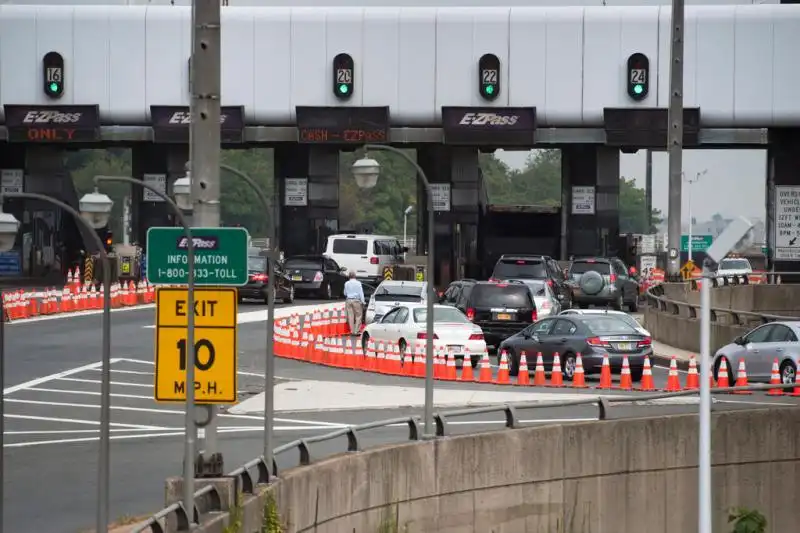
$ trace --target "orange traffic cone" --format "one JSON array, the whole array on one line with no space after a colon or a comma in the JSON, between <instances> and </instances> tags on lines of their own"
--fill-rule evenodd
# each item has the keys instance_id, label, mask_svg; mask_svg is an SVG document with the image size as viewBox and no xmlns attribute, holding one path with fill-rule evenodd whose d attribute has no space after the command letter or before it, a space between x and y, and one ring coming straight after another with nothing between
<instances>
[{"instance_id":1,"label":"orange traffic cone","mask_svg":"<svg viewBox=\"0 0 800 533\"><path fill-rule=\"evenodd\" d=\"M542 355L540 351L537 355L536 365L535 367L533 385L536 386L546 386L546 379L545 370Z\"/></svg>"},{"instance_id":2,"label":"orange traffic cone","mask_svg":"<svg viewBox=\"0 0 800 533\"><path fill-rule=\"evenodd\" d=\"M471 356L467 353L466 353L462 362L461 373L459 379L461 381L467 381L471 382L474 381L474 374L472 366Z\"/></svg>"},{"instance_id":3,"label":"orange traffic cone","mask_svg":"<svg viewBox=\"0 0 800 533\"><path fill-rule=\"evenodd\" d=\"M434 379L444 379L446 376L446 372L445 367L446 363L443 360L442 354L440 349L434 346Z\"/></svg>"},{"instance_id":4,"label":"orange traffic cone","mask_svg":"<svg viewBox=\"0 0 800 533\"><path fill-rule=\"evenodd\" d=\"M629 360L627 354L623 355L623 360L620 378L620 383L619 388L622 390L632 390L632 380L630 370Z\"/></svg>"},{"instance_id":5,"label":"orange traffic cone","mask_svg":"<svg viewBox=\"0 0 800 533\"><path fill-rule=\"evenodd\" d=\"M726 388L730 387L727 364L727 359L723 358L720 363L718 371L717 382L717 386L720 388Z\"/></svg>"},{"instance_id":6,"label":"orange traffic cone","mask_svg":"<svg viewBox=\"0 0 800 533\"><path fill-rule=\"evenodd\" d=\"M736 381L734 385L736 387L744 387L748 386L748 378L746 372L746 368L744 359L740 359L739 364L737 371L737 376ZM734 391L734 394L743 394L747 395L752 394L753 391L743 390L741 391ZM782 393L782 389L773 389L778 391L778 393ZM772 389L768 392L772 393Z\"/></svg>"},{"instance_id":7,"label":"orange traffic cone","mask_svg":"<svg viewBox=\"0 0 800 533\"><path fill-rule=\"evenodd\" d=\"M694 390L699 389L699 378L697 370L696 360L693 354L690 357L688 370L686 382L686 389Z\"/></svg>"},{"instance_id":8,"label":"orange traffic cone","mask_svg":"<svg viewBox=\"0 0 800 533\"><path fill-rule=\"evenodd\" d=\"M482 356L480 363L480 367L478 381L484 383L490 383L492 380L492 375L491 364L489 358L488 352L485 351Z\"/></svg>"},{"instance_id":9,"label":"orange traffic cone","mask_svg":"<svg viewBox=\"0 0 800 533\"><path fill-rule=\"evenodd\" d=\"M415 350L414 363L414 368L415 376L420 377L425 377L426 373L426 348L424 344L425 343L417 342Z\"/></svg>"},{"instance_id":10,"label":"orange traffic cone","mask_svg":"<svg viewBox=\"0 0 800 533\"><path fill-rule=\"evenodd\" d=\"M654 391L655 389L653 377L651 363L648 355L645 358L640 389L640 390L645 391Z\"/></svg>"},{"instance_id":11,"label":"orange traffic cone","mask_svg":"<svg viewBox=\"0 0 800 533\"><path fill-rule=\"evenodd\" d=\"M563 377L560 359L559 353L555 352L552 366L551 375L551 380L549 386L556 387L563 387Z\"/></svg>"},{"instance_id":12,"label":"orange traffic cone","mask_svg":"<svg viewBox=\"0 0 800 533\"><path fill-rule=\"evenodd\" d=\"M782 383L780 375L778 359L774 359L771 372L770 385L779 385ZM768 391L767 395L774 396L779 396L784 394L783 389L775 388Z\"/></svg>"},{"instance_id":13,"label":"orange traffic cone","mask_svg":"<svg viewBox=\"0 0 800 533\"><path fill-rule=\"evenodd\" d=\"M365 366L364 370L371 372L375 372L377 368L377 360L376 355L375 344L373 340L369 338L367 345L367 349Z\"/></svg>"},{"instance_id":14,"label":"orange traffic cone","mask_svg":"<svg viewBox=\"0 0 800 533\"><path fill-rule=\"evenodd\" d=\"M446 374L445 379L450 380L457 380L458 377L457 372L454 355L451 353L446 355Z\"/></svg>"},{"instance_id":15,"label":"orange traffic cone","mask_svg":"<svg viewBox=\"0 0 800 533\"><path fill-rule=\"evenodd\" d=\"M787 394L795 397L800 396L800 373L796 371L795 374L795 387L792 392Z\"/></svg>"},{"instance_id":16,"label":"orange traffic cone","mask_svg":"<svg viewBox=\"0 0 800 533\"><path fill-rule=\"evenodd\" d=\"M494 382L497 384L510 384L509 374L508 357L507 353L505 349L503 349L500 354L500 358L496 381Z\"/></svg>"},{"instance_id":17,"label":"orange traffic cone","mask_svg":"<svg viewBox=\"0 0 800 533\"><path fill-rule=\"evenodd\" d=\"M613 384L612 379L609 359L607 352L604 356L601 367L600 382L597 388L600 389L611 389Z\"/></svg>"},{"instance_id":18,"label":"orange traffic cone","mask_svg":"<svg viewBox=\"0 0 800 533\"><path fill-rule=\"evenodd\" d=\"M517 385L530 385L530 380L529 371L527 363L527 359L525 351L521 351L520 356L519 366L517 378Z\"/></svg>"},{"instance_id":19,"label":"orange traffic cone","mask_svg":"<svg viewBox=\"0 0 800 533\"><path fill-rule=\"evenodd\" d=\"M668 377L666 387L664 390L667 392L676 392L681 390L680 379L678 373L676 356L673 355L671 359Z\"/></svg>"},{"instance_id":20,"label":"orange traffic cone","mask_svg":"<svg viewBox=\"0 0 800 533\"><path fill-rule=\"evenodd\" d=\"M572 388L587 388L585 380L585 374L581 355L579 352L576 357L575 367L572 380Z\"/></svg>"}]
</instances>

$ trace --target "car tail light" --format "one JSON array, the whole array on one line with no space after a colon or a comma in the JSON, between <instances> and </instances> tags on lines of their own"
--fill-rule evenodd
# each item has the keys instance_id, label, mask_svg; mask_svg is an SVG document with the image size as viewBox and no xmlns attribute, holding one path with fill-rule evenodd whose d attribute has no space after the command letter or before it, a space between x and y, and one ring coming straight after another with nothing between
<instances>
[{"instance_id":1,"label":"car tail light","mask_svg":"<svg viewBox=\"0 0 800 533\"><path fill-rule=\"evenodd\" d=\"M375 265L379 264L379 261L378 257L371 257L370 260L370 264Z\"/></svg>"},{"instance_id":2,"label":"car tail light","mask_svg":"<svg viewBox=\"0 0 800 533\"><path fill-rule=\"evenodd\" d=\"M484 335L481 333L475 333L470 335L469 340L472 341L480 341L484 340Z\"/></svg>"},{"instance_id":3,"label":"car tail light","mask_svg":"<svg viewBox=\"0 0 800 533\"><path fill-rule=\"evenodd\" d=\"M425 332L418 332L417 335L417 339L420 340L426 340L427 338L427 333ZM437 334L435 333L434 333L433 337L434 341L439 339Z\"/></svg>"},{"instance_id":4,"label":"car tail light","mask_svg":"<svg viewBox=\"0 0 800 533\"><path fill-rule=\"evenodd\" d=\"M468 308L466 311L466 315L468 319L468 320L473 321L475 317L475 309L471 308Z\"/></svg>"},{"instance_id":5,"label":"car tail light","mask_svg":"<svg viewBox=\"0 0 800 533\"><path fill-rule=\"evenodd\" d=\"M652 342L651 337L645 337L645 338L639 341L638 344L640 347L647 346L651 346L652 344Z\"/></svg>"},{"instance_id":6,"label":"car tail light","mask_svg":"<svg viewBox=\"0 0 800 533\"><path fill-rule=\"evenodd\" d=\"M610 283L616 283L617 279L617 278L616 274L612 273L609 278Z\"/></svg>"},{"instance_id":7,"label":"car tail light","mask_svg":"<svg viewBox=\"0 0 800 533\"><path fill-rule=\"evenodd\" d=\"M268 276L265 274L255 274L251 277L253 281L258 281L265 282L268 280Z\"/></svg>"},{"instance_id":8,"label":"car tail light","mask_svg":"<svg viewBox=\"0 0 800 533\"><path fill-rule=\"evenodd\" d=\"M498 282L497 287L503 288L508 286L508 284L504 283L499 283Z\"/></svg>"},{"instance_id":9,"label":"car tail light","mask_svg":"<svg viewBox=\"0 0 800 533\"><path fill-rule=\"evenodd\" d=\"M554 288L554 281L552 279L548 279L547 282L547 284L550 288Z\"/></svg>"},{"instance_id":10,"label":"car tail light","mask_svg":"<svg viewBox=\"0 0 800 533\"><path fill-rule=\"evenodd\" d=\"M321 271L317 271L314 278L314 282L322 282L323 280L323 274Z\"/></svg>"},{"instance_id":11,"label":"car tail light","mask_svg":"<svg viewBox=\"0 0 800 533\"><path fill-rule=\"evenodd\" d=\"M500 280L496 278L490 277L488 280L489 282L496 283L500 281Z\"/></svg>"},{"instance_id":12,"label":"car tail light","mask_svg":"<svg viewBox=\"0 0 800 533\"><path fill-rule=\"evenodd\" d=\"M536 309L534 309L531 314L531 320L532 322L536 322L538 319L538 313Z\"/></svg>"},{"instance_id":13,"label":"car tail light","mask_svg":"<svg viewBox=\"0 0 800 533\"><path fill-rule=\"evenodd\" d=\"M598 337L591 337L586 339L587 344L594 347L609 347L610 345L605 341L604 341Z\"/></svg>"}]
</instances>

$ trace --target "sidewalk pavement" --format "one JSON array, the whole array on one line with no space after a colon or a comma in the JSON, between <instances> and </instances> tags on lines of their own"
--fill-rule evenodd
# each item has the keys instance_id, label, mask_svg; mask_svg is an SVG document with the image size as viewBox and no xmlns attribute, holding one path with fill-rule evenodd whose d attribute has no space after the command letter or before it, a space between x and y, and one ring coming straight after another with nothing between
<instances>
[{"instance_id":1,"label":"sidewalk pavement","mask_svg":"<svg viewBox=\"0 0 800 533\"><path fill-rule=\"evenodd\" d=\"M697 357L696 353L673 347L655 340L652 340L652 345L654 354L653 363L662 366L669 366L673 355L675 356L678 368L685 371L688 367L690 356L694 355Z\"/></svg>"}]
</instances>

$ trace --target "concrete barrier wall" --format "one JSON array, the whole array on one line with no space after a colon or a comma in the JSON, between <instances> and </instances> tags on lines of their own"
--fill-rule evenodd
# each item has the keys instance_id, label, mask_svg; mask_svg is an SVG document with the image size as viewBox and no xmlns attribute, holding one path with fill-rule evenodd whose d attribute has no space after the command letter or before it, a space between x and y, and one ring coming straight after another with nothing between
<instances>
[{"instance_id":1,"label":"concrete barrier wall","mask_svg":"<svg viewBox=\"0 0 800 533\"><path fill-rule=\"evenodd\" d=\"M652 338L669 346L693 352L699 353L700 335L700 324L699 313L697 319L692 319L682 315L676 315L666 312L662 312L652 307L645 307L643 316L644 327L651 333ZM712 322L711 331L710 348L712 353L723 346L730 343L735 337L743 334L750 330L752 326L733 325L716 322Z\"/></svg>"},{"instance_id":2,"label":"concrete barrier wall","mask_svg":"<svg viewBox=\"0 0 800 533\"><path fill-rule=\"evenodd\" d=\"M690 415L631 419L501 431L406 444L340 456L285 472L270 488L244 499L237 532L392 533L444 532L449 533L667 533L697 531L697 417ZM735 505L758 509L767 516L770 532L797 531L797 499L800 483L800 408L719 413L713 416L713 476L715 532L728 532L726 511ZM262 529L268 493L272 494L284 528ZM228 518L227 513L206 521L198 531L221 533Z\"/></svg>"}]
</instances>

